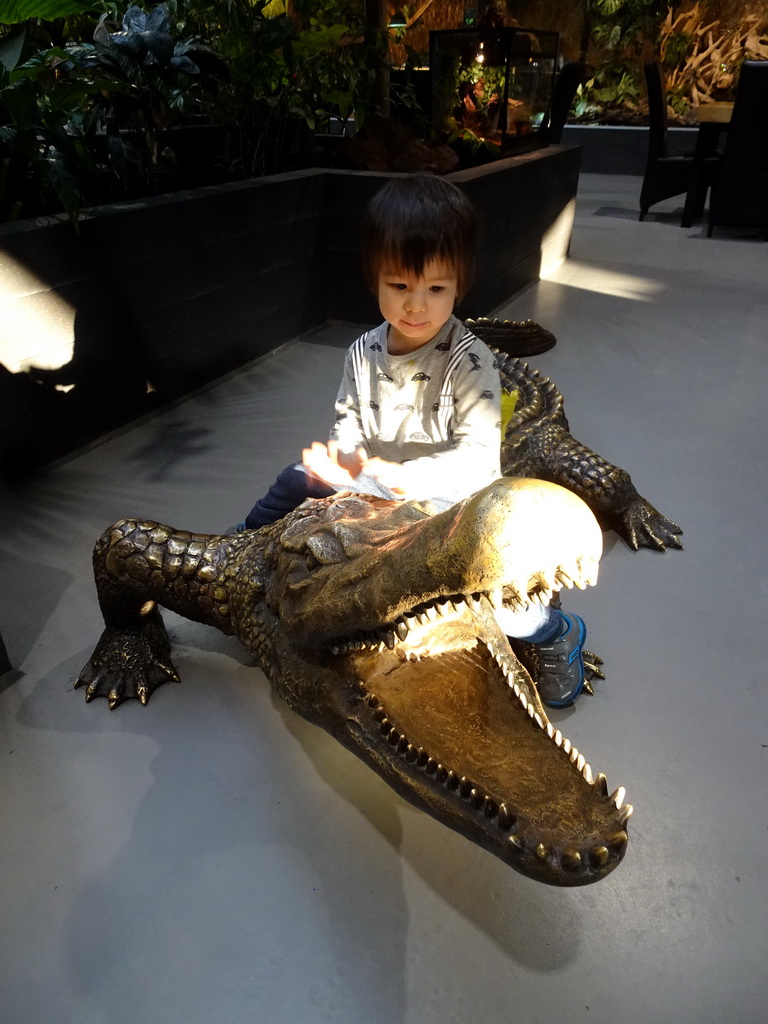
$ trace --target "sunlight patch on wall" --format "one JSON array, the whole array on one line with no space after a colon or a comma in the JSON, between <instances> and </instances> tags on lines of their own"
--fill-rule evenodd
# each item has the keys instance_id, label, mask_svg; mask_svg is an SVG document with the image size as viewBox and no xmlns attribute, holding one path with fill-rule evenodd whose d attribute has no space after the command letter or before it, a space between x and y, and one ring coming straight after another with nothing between
<instances>
[{"instance_id":1,"label":"sunlight patch on wall","mask_svg":"<svg viewBox=\"0 0 768 1024\"><path fill-rule=\"evenodd\" d=\"M27 371L31 366L47 369L57 369L71 361L74 347L74 331L75 309L32 273L5 253L0 252L0 362L13 373Z\"/></svg>"},{"instance_id":2,"label":"sunlight patch on wall","mask_svg":"<svg viewBox=\"0 0 768 1024\"><path fill-rule=\"evenodd\" d=\"M541 248L540 277L544 278L562 264L567 257L568 241L572 232L575 214L576 203L575 198L570 200L558 214L555 220L545 231L542 237Z\"/></svg>"},{"instance_id":3,"label":"sunlight patch on wall","mask_svg":"<svg viewBox=\"0 0 768 1024\"><path fill-rule=\"evenodd\" d=\"M562 269L548 268L547 274L542 268L541 278L555 281L563 285L632 301L650 302L666 288L663 282L635 275L608 270L603 267L587 263L571 258L567 262Z\"/></svg>"}]
</instances>

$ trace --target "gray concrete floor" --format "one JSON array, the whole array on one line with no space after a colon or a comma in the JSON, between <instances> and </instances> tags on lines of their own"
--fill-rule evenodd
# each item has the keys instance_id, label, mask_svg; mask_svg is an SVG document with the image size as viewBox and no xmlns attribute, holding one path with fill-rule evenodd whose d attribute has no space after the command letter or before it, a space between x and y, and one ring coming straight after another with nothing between
<instances>
[{"instance_id":1,"label":"gray concrete floor","mask_svg":"<svg viewBox=\"0 0 768 1024\"><path fill-rule=\"evenodd\" d=\"M102 629L89 567L92 544L105 525L125 515L141 515L198 531L217 531L235 521L306 440L325 436L344 351L358 327L332 324L285 347L216 386L58 465L2 499L0 625L16 672L0 680L2 1024L296 1024L586 1023L766 1021L768 899L765 390L768 370L768 246L749 238L679 228L680 201L670 201L640 225L636 218L639 179L584 176L580 189L571 260L494 313L519 319L532 316L557 334L557 347L532 361L562 387L574 436L630 471L640 492L684 527L685 551L634 553L610 535L598 586L568 602L588 620L591 646L605 658L607 678L595 697L553 717L612 786L624 784L636 809L626 861L607 880L585 889L559 890L535 884L406 804L336 742L283 707L237 641L168 615L182 684L164 686L145 709L132 701L111 714L103 700L87 706L72 684Z\"/></svg>"}]
</instances>

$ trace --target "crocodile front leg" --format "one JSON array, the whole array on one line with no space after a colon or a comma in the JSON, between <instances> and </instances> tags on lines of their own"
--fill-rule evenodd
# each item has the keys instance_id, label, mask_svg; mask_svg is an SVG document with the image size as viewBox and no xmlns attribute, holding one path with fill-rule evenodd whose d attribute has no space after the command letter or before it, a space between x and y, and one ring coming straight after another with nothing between
<instances>
[{"instance_id":1,"label":"crocodile front leg","mask_svg":"<svg viewBox=\"0 0 768 1024\"><path fill-rule=\"evenodd\" d=\"M604 528L613 529L635 550L642 546L663 551L667 547L682 548L680 527L661 513L639 494L625 470L610 463L572 437L565 426L554 423L541 430L526 432L523 438L502 444L502 464L505 475L533 476L559 484L574 492L587 503Z\"/></svg>"},{"instance_id":2,"label":"crocodile front leg","mask_svg":"<svg viewBox=\"0 0 768 1024\"><path fill-rule=\"evenodd\" d=\"M226 561L234 546L246 544L246 539L194 534L147 521L124 519L108 528L96 543L93 556L94 573L100 605L106 627L94 652L74 684L86 687L86 700L105 695L113 709L126 699L135 698L146 704L153 690L164 682L179 679L170 657L170 644L157 603L190 618L213 626L230 635L233 631L229 613L229 597L232 574Z\"/></svg>"}]
</instances>

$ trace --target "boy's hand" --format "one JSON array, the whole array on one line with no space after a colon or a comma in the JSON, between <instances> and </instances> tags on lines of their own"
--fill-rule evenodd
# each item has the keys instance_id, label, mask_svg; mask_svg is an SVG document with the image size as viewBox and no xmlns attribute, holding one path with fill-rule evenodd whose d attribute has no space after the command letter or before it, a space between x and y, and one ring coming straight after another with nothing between
<instances>
[{"instance_id":1,"label":"boy's hand","mask_svg":"<svg viewBox=\"0 0 768 1024\"><path fill-rule=\"evenodd\" d=\"M399 499L405 499L409 498L406 474L400 464L386 461L378 457L364 460L363 467L364 472L373 477L386 487Z\"/></svg>"},{"instance_id":2,"label":"boy's hand","mask_svg":"<svg viewBox=\"0 0 768 1024\"><path fill-rule=\"evenodd\" d=\"M362 470L367 457L365 449L360 447L351 453L338 451L338 444L335 440L330 440L327 446L329 454L332 458L335 457L339 464L343 469L347 470L352 478L356 477Z\"/></svg>"},{"instance_id":3,"label":"boy's hand","mask_svg":"<svg viewBox=\"0 0 768 1024\"><path fill-rule=\"evenodd\" d=\"M320 442L312 442L311 446L302 450L302 462L304 466L312 475L331 486L338 486L350 483L359 472L363 461L361 456L357 452L352 455L345 455L339 456L337 443L330 440L327 446Z\"/></svg>"}]
</instances>

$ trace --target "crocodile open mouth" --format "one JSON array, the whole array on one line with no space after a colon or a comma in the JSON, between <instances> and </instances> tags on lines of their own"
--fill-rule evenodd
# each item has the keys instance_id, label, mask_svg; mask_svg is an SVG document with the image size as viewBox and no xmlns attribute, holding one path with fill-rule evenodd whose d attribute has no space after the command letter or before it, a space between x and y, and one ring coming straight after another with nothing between
<instances>
[{"instance_id":1,"label":"crocodile open mouth","mask_svg":"<svg viewBox=\"0 0 768 1024\"><path fill-rule=\"evenodd\" d=\"M412 776L421 776L420 797L429 804L431 791L445 821L446 802L463 832L527 874L559 886L585 884L609 873L623 857L627 843L626 823L632 812L621 787L609 796L605 776L594 772L585 758L549 721L532 682L495 622L487 595L476 595L468 601L459 597L445 598L414 610L404 621L412 623L407 630L394 631L395 641L391 648L380 639L349 638L341 645L352 652L368 729L389 747L389 758L397 758Z\"/></svg>"}]
</instances>

